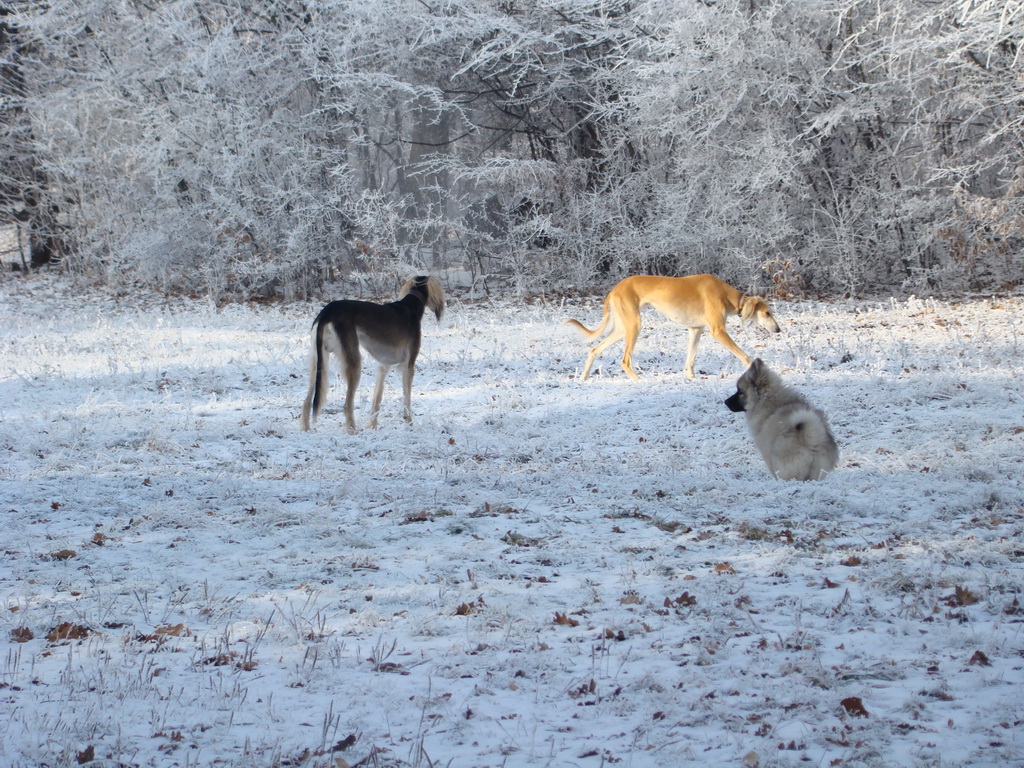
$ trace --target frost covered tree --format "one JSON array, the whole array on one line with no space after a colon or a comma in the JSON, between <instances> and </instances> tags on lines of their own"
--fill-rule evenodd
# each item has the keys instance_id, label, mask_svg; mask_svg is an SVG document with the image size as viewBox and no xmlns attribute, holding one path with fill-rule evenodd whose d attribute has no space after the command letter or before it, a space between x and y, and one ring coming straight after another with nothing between
<instances>
[{"instance_id":1,"label":"frost covered tree","mask_svg":"<svg viewBox=\"0 0 1024 768\"><path fill-rule=\"evenodd\" d=\"M454 228L468 264L477 258L513 275L523 287L551 281L587 284L596 271L607 270L609 247L601 241L619 228L612 220L622 212L594 202L616 199L620 184L613 124L619 117L601 107L618 99L628 74L623 67L638 32L628 0L547 0L543 2L498 2L471 0L448 4L447 23L434 42L452 53L457 64L444 91L460 105L467 131L457 151L437 160L448 170L462 215Z\"/></svg>"},{"instance_id":2,"label":"frost covered tree","mask_svg":"<svg viewBox=\"0 0 1024 768\"><path fill-rule=\"evenodd\" d=\"M324 234L344 225L337 211L346 185L321 181L345 166L328 140L330 125L315 109L314 88L291 53L309 19L300 11L279 6L273 14L260 13L261 4L95 3L61 3L24 13L20 21L37 52L29 77L32 91L26 100L42 166L65 202L61 222L75 233L77 250L67 258L72 267L116 284L140 281L175 290L198 288L263 294L288 288L288 281L306 279L331 267L308 257ZM289 249L300 242L304 249L295 256Z\"/></svg>"},{"instance_id":3,"label":"frost covered tree","mask_svg":"<svg viewBox=\"0 0 1024 768\"><path fill-rule=\"evenodd\" d=\"M780 292L851 292L992 286L1019 279L1021 114L1020 5L1006 1L722 0L286 0L270 4L248 0L84 0L43 4L28 1L7 6L2 38L0 134L4 215L30 220L34 239L73 271L116 285L137 283L223 295L306 295L337 279L360 279L381 290L410 269L507 276L524 291L543 286L598 286L630 272L714 272L746 286L773 282Z\"/></svg>"},{"instance_id":4,"label":"frost covered tree","mask_svg":"<svg viewBox=\"0 0 1024 768\"><path fill-rule=\"evenodd\" d=\"M951 9L937 8L935 24L942 32L923 45L920 59L934 59L944 72L942 88L953 97L943 101L936 121L941 133L942 158L936 169L937 177L953 186L952 208L939 223L939 235L948 245L953 265L974 289L1019 282L1024 266L1021 241L1024 234L1024 69L1024 6L1016 0L962 0Z\"/></svg>"},{"instance_id":5,"label":"frost covered tree","mask_svg":"<svg viewBox=\"0 0 1024 768\"><path fill-rule=\"evenodd\" d=\"M26 109L27 92L22 61L30 52L24 35L12 17L10 9L0 7L0 157L4 158L0 166L0 209L5 223L16 222L19 231L26 230L30 264L34 267L43 266L60 257L68 248L66 241L67 234L58 224L59 204L51 192L45 169L40 165L30 117Z\"/></svg>"},{"instance_id":6,"label":"frost covered tree","mask_svg":"<svg viewBox=\"0 0 1024 768\"><path fill-rule=\"evenodd\" d=\"M657 214L633 238L652 255L669 254L672 271L714 270L736 281L774 281L779 290L843 291L912 290L1010 282L1020 273L1019 142L1020 63L1013 31L1021 13L1018 3L847 2L843 4L765 0L752 2L683 3L651 3L644 6L642 52L629 68L636 76L625 100L611 106L623 111L624 146L643 147L647 162L639 169Z\"/></svg>"},{"instance_id":7,"label":"frost covered tree","mask_svg":"<svg viewBox=\"0 0 1024 768\"><path fill-rule=\"evenodd\" d=\"M580 42L574 35L541 31L551 18L572 29L577 23L556 9L474 2L440 4L340 2L300 3L213 2L117 3L94 0L80 4L28 5L16 16L35 54L25 65L31 90L25 100L37 163L54 181L50 197L67 201L60 220L75 236L76 247L66 260L70 267L114 283L140 281L175 290L194 288L251 294L304 293L340 272L424 268L485 257L503 270L515 265L503 256L510 212L532 221L532 205L546 202L531 182L488 189L465 173L485 157L516 161L527 152L550 170L567 159L558 146L576 141L585 154L587 130L578 114L588 109L574 72L556 66Z\"/></svg>"},{"instance_id":8,"label":"frost covered tree","mask_svg":"<svg viewBox=\"0 0 1024 768\"><path fill-rule=\"evenodd\" d=\"M816 189L847 189L831 207L823 206L819 232L834 231L824 262L845 267L851 288L867 285L914 289L979 287L1019 280L1020 258L1019 171L1022 147L1020 129L1021 63L1017 50L1022 7L1016 2L981 2L925 3L907 0L884 5L854 0L838 5L833 72L837 75L826 103L811 125L811 136L821 149L818 173L812 176Z\"/></svg>"}]
</instances>

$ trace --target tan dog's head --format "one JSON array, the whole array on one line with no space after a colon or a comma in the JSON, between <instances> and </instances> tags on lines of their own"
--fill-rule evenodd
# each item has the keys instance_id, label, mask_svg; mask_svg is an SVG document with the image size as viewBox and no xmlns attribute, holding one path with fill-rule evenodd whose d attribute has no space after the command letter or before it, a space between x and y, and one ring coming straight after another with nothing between
<instances>
[{"instance_id":1,"label":"tan dog's head","mask_svg":"<svg viewBox=\"0 0 1024 768\"><path fill-rule=\"evenodd\" d=\"M754 322L764 329L772 333L779 333L781 329L774 317L766 301L760 297L752 296L744 296L740 302L739 312L742 322L747 323Z\"/></svg>"}]
</instances>

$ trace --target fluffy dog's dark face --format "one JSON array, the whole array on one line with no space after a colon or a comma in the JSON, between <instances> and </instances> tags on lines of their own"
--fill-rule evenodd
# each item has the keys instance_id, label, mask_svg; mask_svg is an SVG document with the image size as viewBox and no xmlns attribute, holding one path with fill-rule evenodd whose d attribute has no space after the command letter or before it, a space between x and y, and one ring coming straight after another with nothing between
<instances>
[{"instance_id":1,"label":"fluffy dog's dark face","mask_svg":"<svg viewBox=\"0 0 1024 768\"><path fill-rule=\"evenodd\" d=\"M724 401L725 405L733 412L746 412L752 393L756 399L758 387L763 385L761 379L765 370L763 362L759 359L755 359L747 370L742 374L737 383L737 392Z\"/></svg>"},{"instance_id":2,"label":"fluffy dog's dark face","mask_svg":"<svg viewBox=\"0 0 1024 768\"><path fill-rule=\"evenodd\" d=\"M746 409L746 394L740 389L736 389L738 391L724 401L725 405L733 412L744 412Z\"/></svg>"}]
</instances>

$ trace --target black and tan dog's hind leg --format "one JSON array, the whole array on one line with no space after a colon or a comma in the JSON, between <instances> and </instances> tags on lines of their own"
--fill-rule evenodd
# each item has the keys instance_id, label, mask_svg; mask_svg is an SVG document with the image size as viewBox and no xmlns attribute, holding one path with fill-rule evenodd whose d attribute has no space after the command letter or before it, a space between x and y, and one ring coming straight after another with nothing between
<instances>
[{"instance_id":1,"label":"black and tan dog's hind leg","mask_svg":"<svg viewBox=\"0 0 1024 768\"><path fill-rule=\"evenodd\" d=\"M334 354L340 359L347 390L344 407L346 431L355 432L354 405L355 394L360 380L362 360L361 348L379 363L368 426L376 428L386 375L396 365L402 366L403 386L403 416L406 422L412 421L411 392L414 370L421 343L421 323L425 309L431 309L439 321L445 308L445 297L439 282L434 277L418 276L406 281L398 300L385 304L351 300L334 301L324 307L313 321L310 384L300 419L301 429L309 430L327 398L329 359Z\"/></svg>"}]
</instances>

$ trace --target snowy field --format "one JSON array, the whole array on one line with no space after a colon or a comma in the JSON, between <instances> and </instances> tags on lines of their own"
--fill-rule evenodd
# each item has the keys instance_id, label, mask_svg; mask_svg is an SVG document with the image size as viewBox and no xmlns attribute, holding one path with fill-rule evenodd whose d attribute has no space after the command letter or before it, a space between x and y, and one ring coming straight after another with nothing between
<instances>
[{"instance_id":1,"label":"snowy field","mask_svg":"<svg viewBox=\"0 0 1024 768\"><path fill-rule=\"evenodd\" d=\"M741 365L711 339L702 342L696 382L682 377L686 332L650 314L635 355L642 382L627 380L613 348L589 383L576 378L587 346L562 320L599 321L600 300L451 300L442 322L426 318L410 428L400 420L399 377L391 375L378 430L344 434L337 387L315 432L301 433L296 424L307 383L308 325L320 304L232 305L74 294L43 277L0 281L0 510L3 540L0 567L0 765L12 768L55 766L671 766L1022 766L1024 754L1024 298L774 303L785 333L771 337L731 321L733 337L826 411L842 452L839 469L822 483L777 483L752 448L742 416L725 409ZM373 376L365 371L356 418L364 420Z\"/></svg>"}]
</instances>

